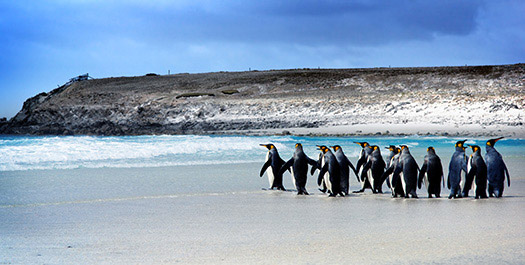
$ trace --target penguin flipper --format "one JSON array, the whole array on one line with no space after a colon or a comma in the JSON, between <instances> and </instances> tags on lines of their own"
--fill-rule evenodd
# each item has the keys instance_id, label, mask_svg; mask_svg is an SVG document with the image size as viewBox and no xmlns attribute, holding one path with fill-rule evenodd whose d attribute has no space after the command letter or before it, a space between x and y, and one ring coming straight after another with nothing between
<instances>
[{"instance_id":1,"label":"penguin flipper","mask_svg":"<svg viewBox=\"0 0 525 265\"><path fill-rule=\"evenodd\" d=\"M508 183L508 187L510 187L510 175L507 168L505 163L503 161L504 169L507 179Z\"/></svg>"},{"instance_id":2,"label":"penguin flipper","mask_svg":"<svg viewBox=\"0 0 525 265\"><path fill-rule=\"evenodd\" d=\"M424 176L425 172L426 174L427 168L427 160L425 160L424 164L422 166L421 170L419 171L418 184L418 188L421 189L422 187L422 183Z\"/></svg>"},{"instance_id":3,"label":"penguin flipper","mask_svg":"<svg viewBox=\"0 0 525 265\"><path fill-rule=\"evenodd\" d=\"M357 162L356 169L357 172L359 172L361 167L362 167L365 162L365 158L364 155L361 155Z\"/></svg>"},{"instance_id":4,"label":"penguin flipper","mask_svg":"<svg viewBox=\"0 0 525 265\"><path fill-rule=\"evenodd\" d=\"M285 174L283 173L293 165L294 159L292 158L286 162L281 168L279 171L279 173L280 175Z\"/></svg>"},{"instance_id":5,"label":"penguin flipper","mask_svg":"<svg viewBox=\"0 0 525 265\"><path fill-rule=\"evenodd\" d=\"M264 173L271 164L272 160L271 162L271 159L268 159L264 164L262 168L261 169L260 173L260 177L262 177Z\"/></svg>"},{"instance_id":6,"label":"penguin flipper","mask_svg":"<svg viewBox=\"0 0 525 265\"><path fill-rule=\"evenodd\" d=\"M355 175L358 181L359 181L358 174L356 169L349 159L344 155L343 158L347 165L351 168Z\"/></svg>"},{"instance_id":7,"label":"penguin flipper","mask_svg":"<svg viewBox=\"0 0 525 265\"><path fill-rule=\"evenodd\" d=\"M316 161L315 165L313 165L310 172L312 176L314 174L315 170L319 168L320 170L321 159L321 155L318 161Z\"/></svg>"},{"instance_id":8,"label":"penguin flipper","mask_svg":"<svg viewBox=\"0 0 525 265\"><path fill-rule=\"evenodd\" d=\"M386 180L390 174L392 174L394 170L394 168L391 164L391 166L389 166L383 174L382 173L381 179L385 179ZM386 181L388 188L392 188L390 181Z\"/></svg>"},{"instance_id":9,"label":"penguin flipper","mask_svg":"<svg viewBox=\"0 0 525 265\"><path fill-rule=\"evenodd\" d=\"M323 180L324 175L327 171L328 167L327 163L323 168L322 167L318 176L318 185L322 185L321 184Z\"/></svg>"},{"instance_id":10,"label":"penguin flipper","mask_svg":"<svg viewBox=\"0 0 525 265\"><path fill-rule=\"evenodd\" d=\"M364 181L366 176L367 176L367 172L371 166L371 164L370 159L363 167L361 174L361 180Z\"/></svg>"}]
</instances>

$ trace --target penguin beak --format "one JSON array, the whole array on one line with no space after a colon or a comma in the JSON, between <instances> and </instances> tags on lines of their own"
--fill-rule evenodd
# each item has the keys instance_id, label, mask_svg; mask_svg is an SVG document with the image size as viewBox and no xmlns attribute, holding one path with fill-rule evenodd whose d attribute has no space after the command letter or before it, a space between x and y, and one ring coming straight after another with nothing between
<instances>
[{"instance_id":1,"label":"penguin beak","mask_svg":"<svg viewBox=\"0 0 525 265\"><path fill-rule=\"evenodd\" d=\"M271 145L269 144L260 144L260 146L264 146L265 147L269 150L271 149Z\"/></svg>"}]
</instances>

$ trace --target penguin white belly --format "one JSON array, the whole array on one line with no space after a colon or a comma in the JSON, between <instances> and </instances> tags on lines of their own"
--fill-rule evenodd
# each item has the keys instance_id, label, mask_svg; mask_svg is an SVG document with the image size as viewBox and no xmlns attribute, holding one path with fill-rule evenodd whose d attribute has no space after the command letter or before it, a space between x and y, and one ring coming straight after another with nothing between
<instances>
[{"instance_id":1,"label":"penguin white belly","mask_svg":"<svg viewBox=\"0 0 525 265\"><path fill-rule=\"evenodd\" d=\"M267 168L266 172L267 174L270 187L271 189L273 186L273 182L274 184L275 177L273 173L273 169L271 165L270 167ZM267 162L269 160L270 156L270 152L267 152L266 161L264 162Z\"/></svg>"},{"instance_id":2,"label":"penguin white belly","mask_svg":"<svg viewBox=\"0 0 525 265\"><path fill-rule=\"evenodd\" d=\"M402 171L399 175L400 178L402 183L402 187L405 195L405 197L407 192L406 189L406 185L403 173Z\"/></svg>"},{"instance_id":3,"label":"penguin white belly","mask_svg":"<svg viewBox=\"0 0 525 265\"><path fill-rule=\"evenodd\" d=\"M372 171L370 168L367 172L367 177L370 184L372 188L373 190L375 186L374 185L374 178L372 172Z\"/></svg>"},{"instance_id":4,"label":"penguin white belly","mask_svg":"<svg viewBox=\"0 0 525 265\"><path fill-rule=\"evenodd\" d=\"M272 166L270 166L267 171L268 179L270 187L270 188L273 187L274 181L275 181L275 177L274 175Z\"/></svg>"},{"instance_id":5,"label":"penguin white belly","mask_svg":"<svg viewBox=\"0 0 525 265\"><path fill-rule=\"evenodd\" d=\"M294 187L298 187L296 185L296 181L295 179L293 167L290 168L291 170L290 169L292 180Z\"/></svg>"},{"instance_id":6,"label":"penguin white belly","mask_svg":"<svg viewBox=\"0 0 525 265\"><path fill-rule=\"evenodd\" d=\"M429 185L429 181L427 172L426 171L423 178L425 185L425 186L427 190L427 192L431 193L430 192Z\"/></svg>"},{"instance_id":7,"label":"penguin white belly","mask_svg":"<svg viewBox=\"0 0 525 265\"><path fill-rule=\"evenodd\" d=\"M328 174L330 173L326 172L322 179L320 184L319 187L321 189L325 188L324 187L328 188L328 184L326 183L329 181L326 181L326 176L330 175ZM325 163L324 155L321 155L320 153L321 162L321 166L320 164L321 170L324 167Z\"/></svg>"},{"instance_id":8,"label":"penguin white belly","mask_svg":"<svg viewBox=\"0 0 525 265\"><path fill-rule=\"evenodd\" d=\"M330 175L327 171L324 176L324 181L328 190L331 192L332 192L332 184L330 180Z\"/></svg>"},{"instance_id":9,"label":"penguin white belly","mask_svg":"<svg viewBox=\"0 0 525 265\"><path fill-rule=\"evenodd\" d=\"M467 172L470 172L472 168L472 155L470 156L469 157L467 164Z\"/></svg>"},{"instance_id":10,"label":"penguin white belly","mask_svg":"<svg viewBox=\"0 0 525 265\"><path fill-rule=\"evenodd\" d=\"M460 172L460 187L460 188L462 192L466 183L466 178L465 174L466 175L462 169Z\"/></svg>"}]
</instances>

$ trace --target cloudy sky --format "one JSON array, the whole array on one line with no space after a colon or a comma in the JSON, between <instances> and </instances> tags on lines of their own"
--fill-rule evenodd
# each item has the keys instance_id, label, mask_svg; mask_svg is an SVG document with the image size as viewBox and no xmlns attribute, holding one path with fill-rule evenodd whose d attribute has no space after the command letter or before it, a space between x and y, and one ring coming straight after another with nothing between
<instances>
[{"instance_id":1,"label":"cloudy sky","mask_svg":"<svg viewBox=\"0 0 525 265\"><path fill-rule=\"evenodd\" d=\"M525 1L457 0L424 1L412 0L399 1L287 0L244 1L238 0L179 0L175 1L105 0L0 0L0 117L11 117L19 111L24 100L41 92L47 92L66 82L69 78L86 73L96 78L141 75L152 72L166 74L170 69L171 73L258 70L313 67L330 68L381 67L508 64L525 63Z\"/></svg>"}]
</instances>

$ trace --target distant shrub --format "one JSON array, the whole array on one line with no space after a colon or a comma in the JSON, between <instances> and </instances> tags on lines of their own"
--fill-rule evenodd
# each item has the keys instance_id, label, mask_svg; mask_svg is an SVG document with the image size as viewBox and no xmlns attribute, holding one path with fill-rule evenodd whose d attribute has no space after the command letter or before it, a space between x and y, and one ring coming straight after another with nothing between
<instances>
[{"instance_id":1,"label":"distant shrub","mask_svg":"<svg viewBox=\"0 0 525 265\"><path fill-rule=\"evenodd\" d=\"M194 93L187 93L181 94L175 97L178 98L176 99L190 97L207 96L215 96L215 94L211 93L206 93L196 92Z\"/></svg>"},{"instance_id":2,"label":"distant shrub","mask_svg":"<svg viewBox=\"0 0 525 265\"><path fill-rule=\"evenodd\" d=\"M232 90L222 90L221 92L224 94L230 95L234 94L239 93L239 91L234 89L230 89Z\"/></svg>"},{"instance_id":3,"label":"distant shrub","mask_svg":"<svg viewBox=\"0 0 525 265\"><path fill-rule=\"evenodd\" d=\"M148 73L144 76L160 76L158 74L154 73Z\"/></svg>"}]
</instances>

